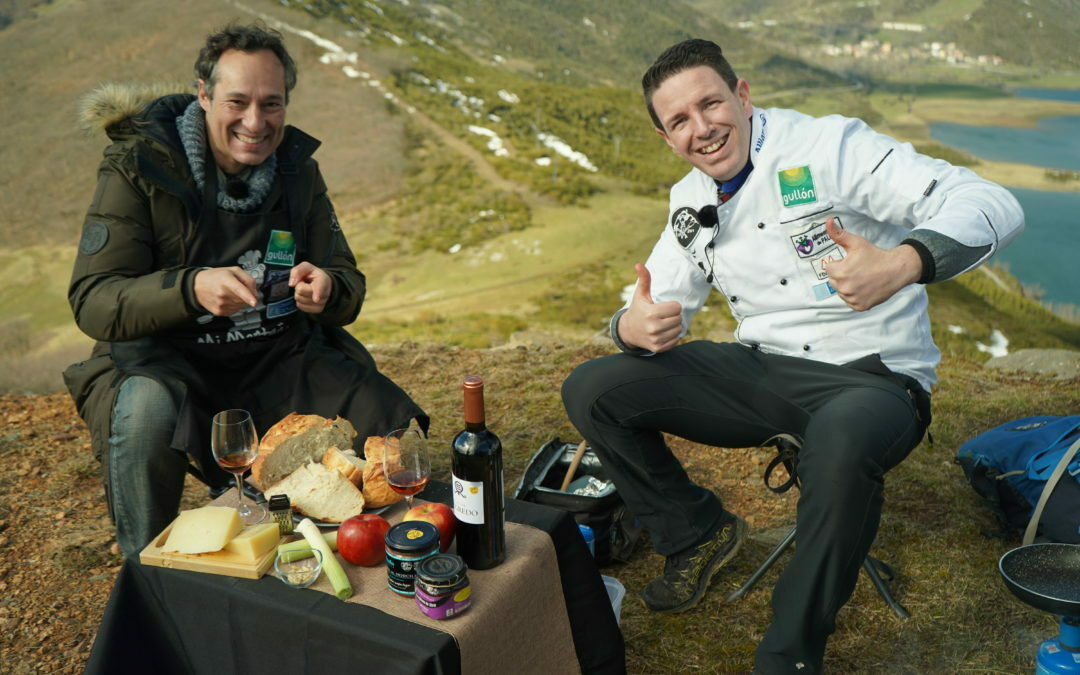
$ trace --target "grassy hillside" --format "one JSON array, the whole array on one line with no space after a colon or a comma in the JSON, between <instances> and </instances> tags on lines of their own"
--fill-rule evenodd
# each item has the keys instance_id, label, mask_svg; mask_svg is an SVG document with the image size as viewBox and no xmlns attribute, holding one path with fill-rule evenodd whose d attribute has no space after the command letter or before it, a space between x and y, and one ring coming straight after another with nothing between
<instances>
[{"instance_id":1,"label":"grassy hillside","mask_svg":"<svg viewBox=\"0 0 1080 675\"><path fill-rule=\"evenodd\" d=\"M191 0L178 12L174 3L158 0L137 2L57 0L36 7L35 16L26 16L0 31L0 56L5 64L0 73L0 100L4 101L5 120L0 132L5 161L0 164L0 230L7 236L8 247L41 243L72 245L77 239L85 210L94 190L96 168L108 139L101 133L86 135L76 127L77 100L102 82L176 82L181 87L191 87L193 62L207 32L233 19L253 20L252 15L221 0ZM292 36L288 41L300 65L300 80L289 109L289 121L326 142L317 154L340 207L351 209L384 200L399 189L403 166L403 121L387 109L380 93L342 75L340 68L319 63L323 51L307 40ZM337 40L343 28L286 10L268 1L263 10L288 15L298 28L317 29Z\"/></svg>"}]
</instances>

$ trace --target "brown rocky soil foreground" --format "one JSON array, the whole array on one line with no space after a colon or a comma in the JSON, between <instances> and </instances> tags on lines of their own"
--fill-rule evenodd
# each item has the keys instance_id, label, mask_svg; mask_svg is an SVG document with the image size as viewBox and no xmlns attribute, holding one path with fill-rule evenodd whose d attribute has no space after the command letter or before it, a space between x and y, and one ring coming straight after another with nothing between
<instances>
[{"instance_id":1,"label":"brown rocky soil foreground","mask_svg":"<svg viewBox=\"0 0 1080 675\"><path fill-rule=\"evenodd\" d=\"M98 465L90 450L87 432L67 394L30 397L2 396L0 402L0 461L6 469L0 473L0 671L9 673L80 672L89 654L98 623L122 559L112 546L115 541L97 476Z\"/></svg>"}]
</instances>

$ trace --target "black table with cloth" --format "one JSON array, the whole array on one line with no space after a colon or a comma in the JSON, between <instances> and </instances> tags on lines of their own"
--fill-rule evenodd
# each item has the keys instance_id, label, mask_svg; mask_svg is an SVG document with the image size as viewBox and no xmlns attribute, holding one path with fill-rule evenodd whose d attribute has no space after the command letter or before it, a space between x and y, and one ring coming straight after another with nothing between
<instances>
[{"instance_id":1,"label":"black table with cloth","mask_svg":"<svg viewBox=\"0 0 1080 675\"><path fill-rule=\"evenodd\" d=\"M298 592L270 576L255 580L147 566L132 558L125 561L108 602L87 666L87 673L115 673L141 667L167 673L218 672L289 673L356 672L385 673L460 673L459 647L450 634L407 621L362 604L345 603L323 593ZM553 542L575 650L583 673L625 673L624 644L605 589L573 518L567 512L508 498L506 505L506 519L545 531ZM420 496L430 501L451 503L449 484L433 481ZM528 636L491 635L497 641ZM481 604L469 611L484 611Z\"/></svg>"}]
</instances>

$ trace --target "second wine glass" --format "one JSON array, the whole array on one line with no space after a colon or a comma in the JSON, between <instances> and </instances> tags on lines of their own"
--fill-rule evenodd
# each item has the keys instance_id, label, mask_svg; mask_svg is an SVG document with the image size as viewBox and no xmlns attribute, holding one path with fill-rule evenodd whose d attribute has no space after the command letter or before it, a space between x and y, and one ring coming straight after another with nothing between
<instances>
[{"instance_id":1,"label":"second wine glass","mask_svg":"<svg viewBox=\"0 0 1080 675\"><path fill-rule=\"evenodd\" d=\"M260 522L266 517L266 510L262 505L256 504L249 506L243 501L243 491L242 476L255 461L258 451L258 441L253 421L249 412L238 409L230 409L215 414L212 421L211 438L211 447L214 458L220 467L236 477L238 496L237 510L244 524L255 524Z\"/></svg>"},{"instance_id":2,"label":"second wine glass","mask_svg":"<svg viewBox=\"0 0 1080 675\"><path fill-rule=\"evenodd\" d=\"M385 437L385 453L383 467L388 483L392 490L405 496L408 508L412 508L413 496L423 490L430 476L430 464L426 438L418 429L401 429L392 432Z\"/></svg>"}]
</instances>

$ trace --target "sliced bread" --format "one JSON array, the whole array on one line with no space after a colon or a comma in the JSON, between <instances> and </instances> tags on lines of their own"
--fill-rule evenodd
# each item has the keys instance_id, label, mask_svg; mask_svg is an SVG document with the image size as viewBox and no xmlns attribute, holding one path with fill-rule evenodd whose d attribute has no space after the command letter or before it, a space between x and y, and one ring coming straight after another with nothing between
<instances>
[{"instance_id":1,"label":"sliced bread","mask_svg":"<svg viewBox=\"0 0 1080 675\"><path fill-rule=\"evenodd\" d=\"M358 487L362 484L364 467L366 463L364 459L359 458L352 449L341 450L335 446L330 446L322 456L321 463L327 467L336 470Z\"/></svg>"},{"instance_id":2,"label":"sliced bread","mask_svg":"<svg viewBox=\"0 0 1080 675\"><path fill-rule=\"evenodd\" d=\"M340 417L333 420L316 415L302 415L290 413L266 432L260 444L259 453L252 467L252 479L261 490L276 484L298 468L312 461L319 462L329 447L351 448L356 431L348 421Z\"/></svg>"},{"instance_id":3,"label":"sliced bread","mask_svg":"<svg viewBox=\"0 0 1080 675\"><path fill-rule=\"evenodd\" d=\"M362 512L365 504L364 498L359 488L337 471L329 468L319 462L310 462L292 472L282 480L264 491L267 500L275 494L287 494L292 507L305 515L327 522L339 523Z\"/></svg>"}]
</instances>

